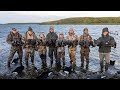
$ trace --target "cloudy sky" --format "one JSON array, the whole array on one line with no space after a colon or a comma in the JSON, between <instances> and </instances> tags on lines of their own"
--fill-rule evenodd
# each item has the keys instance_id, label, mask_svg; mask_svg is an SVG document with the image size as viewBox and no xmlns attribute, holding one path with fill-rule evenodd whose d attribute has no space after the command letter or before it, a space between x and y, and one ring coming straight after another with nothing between
<instances>
[{"instance_id":1,"label":"cloudy sky","mask_svg":"<svg viewBox=\"0 0 120 90\"><path fill-rule=\"evenodd\" d=\"M35 23L39 22L43 22L57 20L65 18L74 17L119 17L120 15L120 11L0 11L0 23L10 23L25 22L37 22Z\"/></svg>"}]
</instances>

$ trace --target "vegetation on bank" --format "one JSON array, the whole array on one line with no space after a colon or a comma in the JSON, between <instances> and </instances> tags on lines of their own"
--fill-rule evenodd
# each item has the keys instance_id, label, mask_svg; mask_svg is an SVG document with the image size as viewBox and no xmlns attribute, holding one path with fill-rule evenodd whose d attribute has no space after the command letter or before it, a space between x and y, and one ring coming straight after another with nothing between
<instances>
[{"instance_id":1,"label":"vegetation on bank","mask_svg":"<svg viewBox=\"0 0 120 90\"><path fill-rule=\"evenodd\" d=\"M95 24L102 25L106 25L104 24L111 25L120 25L120 17L73 17L74 18L59 19L61 20L52 21L37 23L28 22L24 23L6 23L9 24L33 24L48 25L56 25L69 24L73 24L78 25L76 24L81 24L86 25L84 24L97 25Z\"/></svg>"},{"instance_id":2,"label":"vegetation on bank","mask_svg":"<svg viewBox=\"0 0 120 90\"><path fill-rule=\"evenodd\" d=\"M42 25L48 25L53 24L57 25L64 24L104 24L102 25L107 24L114 24L114 25L118 24L116 25L120 24L120 17L96 17L98 18L92 17L77 17L73 18L68 18L54 21L45 22L39 23Z\"/></svg>"}]
</instances>

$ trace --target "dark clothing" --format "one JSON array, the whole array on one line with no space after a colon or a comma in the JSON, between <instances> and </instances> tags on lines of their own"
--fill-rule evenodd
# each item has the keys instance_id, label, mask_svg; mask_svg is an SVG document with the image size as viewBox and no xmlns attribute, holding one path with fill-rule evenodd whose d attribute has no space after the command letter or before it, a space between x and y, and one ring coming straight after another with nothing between
<instances>
[{"instance_id":1,"label":"dark clothing","mask_svg":"<svg viewBox=\"0 0 120 90\"><path fill-rule=\"evenodd\" d=\"M111 52L111 47L114 47L116 43L113 37L111 36L103 37L103 36L98 39L99 44L98 42L99 50L99 52L102 53L107 53Z\"/></svg>"},{"instance_id":2,"label":"dark clothing","mask_svg":"<svg viewBox=\"0 0 120 90\"><path fill-rule=\"evenodd\" d=\"M36 45L37 40L38 40L34 32L33 31L33 35L31 36L30 36L27 34L28 30L25 34L24 38L23 36L24 44L25 52L25 56L26 66L28 66L28 62L29 56L30 56L32 64L33 66L34 64L34 56ZM31 37L32 37L32 38L31 39Z\"/></svg>"},{"instance_id":3,"label":"dark clothing","mask_svg":"<svg viewBox=\"0 0 120 90\"><path fill-rule=\"evenodd\" d=\"M102 37L98 38L100 39L97 39L96 45L97 44L98 47L99 45L99 52L100 64L101 70L100 68L102 74L103 71L104 65L104 57L106 62L105 65L105 71L109 70L108 69L108 68L110 61L110 57L111 47L116 47L116 43L113 37L108 35L110 34L108 33L105 38L102 33ZM103 31L104 33L104 30Z\"/></svg>"},{"instance_id":4,"label":"dark clothing","mask_svg":"<svg viewBox=\"0 0 120 90\"><path fill-rule=\"evenodd\" d=\"M46 39L47 41L51 39L56 39L56 41L58 37L56 33L52 32L53 33L48 33L46 37Z\"/></svg>"},{"instance_id":5,"label":"dark clothing","mask_svg":"<svg viewBox=\"0 0 120 90\"><path fill-rule=\"evenodd\" d=\"M55 47L49 47L49 53L48 51L49 55L49 56L53 61L53 52L56 60L57 57L57 48Z\"/></svg>"},{"instance_id":6,"label":"dark clothing","mask_svg":"<svg viewBox=\"0 0 120 90\"><path fill-rule=\"evenodd\" d=\"M49 48L49 52L48 53L51 60L50 63L52 68L53 60L53 52L56 60L58 59L57 58L57 54L56 41L58 38L57 34L53 32L52 33L48 33L46 37L46 43ZM56 62L57 62L58 61L56 61Z\"/></svg>"},{"instance_id":7,"label":"dark clothing","mask_svg":"<svg viewBox=\"0 0 120 90\"><path fill-rule=\"evenodd\" d=\"M8 40L6 40L8 44L11 44L10 54L8 58L8 67L10 67L10 64L13 58L15 53L17 52L19 57L20 62L19 60L20 64L21 66L22 64L22 58L23 54L22 47L22 35L17 32L16 34L13 34L11 31L9 35L8 33L7 39Z\"/></svg>"},{"instance_id":8,"label":"dark clothing","mask_svg":"<svg viewBox=\"0 0 120 90\"><path fill-rule=\"evenodd\" d=\"M55 47L56 41L58 38L57 34L53 32L52 33L48 33L46 37L47 46L51 47Z\"/></svg>"}]
</instances>

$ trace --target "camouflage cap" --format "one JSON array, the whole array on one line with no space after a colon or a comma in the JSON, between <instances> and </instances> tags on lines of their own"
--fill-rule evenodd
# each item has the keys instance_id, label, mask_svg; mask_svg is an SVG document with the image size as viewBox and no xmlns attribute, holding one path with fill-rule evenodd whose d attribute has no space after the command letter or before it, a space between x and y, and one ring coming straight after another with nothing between
<instances>
[{"instance_id":1,"label":"camouflage cap","mask_svg":"<svg viewBox=\"0 0 120 90\"><path fill-rule=\"evenodd\" d=\"M12 30L16 31L16 28L12 28Z\"/></svg>"},{"instance_id":2,"label":"camouflage cap","mask_svg":"<svg viewBox=\"0 0 120 90\"><path fill-rule=\"evenodd\" d=\"M32 31L32 28L30 27L29 26L28 31Z\"/></svg>"}]
</instances>

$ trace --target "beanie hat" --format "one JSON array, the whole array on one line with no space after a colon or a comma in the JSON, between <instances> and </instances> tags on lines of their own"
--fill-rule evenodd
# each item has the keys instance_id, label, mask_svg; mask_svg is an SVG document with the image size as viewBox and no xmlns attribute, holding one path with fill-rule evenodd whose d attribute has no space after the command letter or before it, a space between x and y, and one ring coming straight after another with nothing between
<instances>
[{"instance_id":1,"label":"beanie hat","mask_svg":"<svg viewBox=\"0 0 120 90\"><path fill-rule=\"evenodd\" d=\"M30 27L29 26L28 31L32 31L32 28Z\"/></svg>"},{"instance_id":2,"label":"beanie hat","mask_svg":"<svg viewBox=\"0 0 120 90\"><path fill-rule=\"evenodd\" d=\"M109 32L108 28L106 27L104 28L103 28L102 32Z\"/></svg>"}]
</instances>

